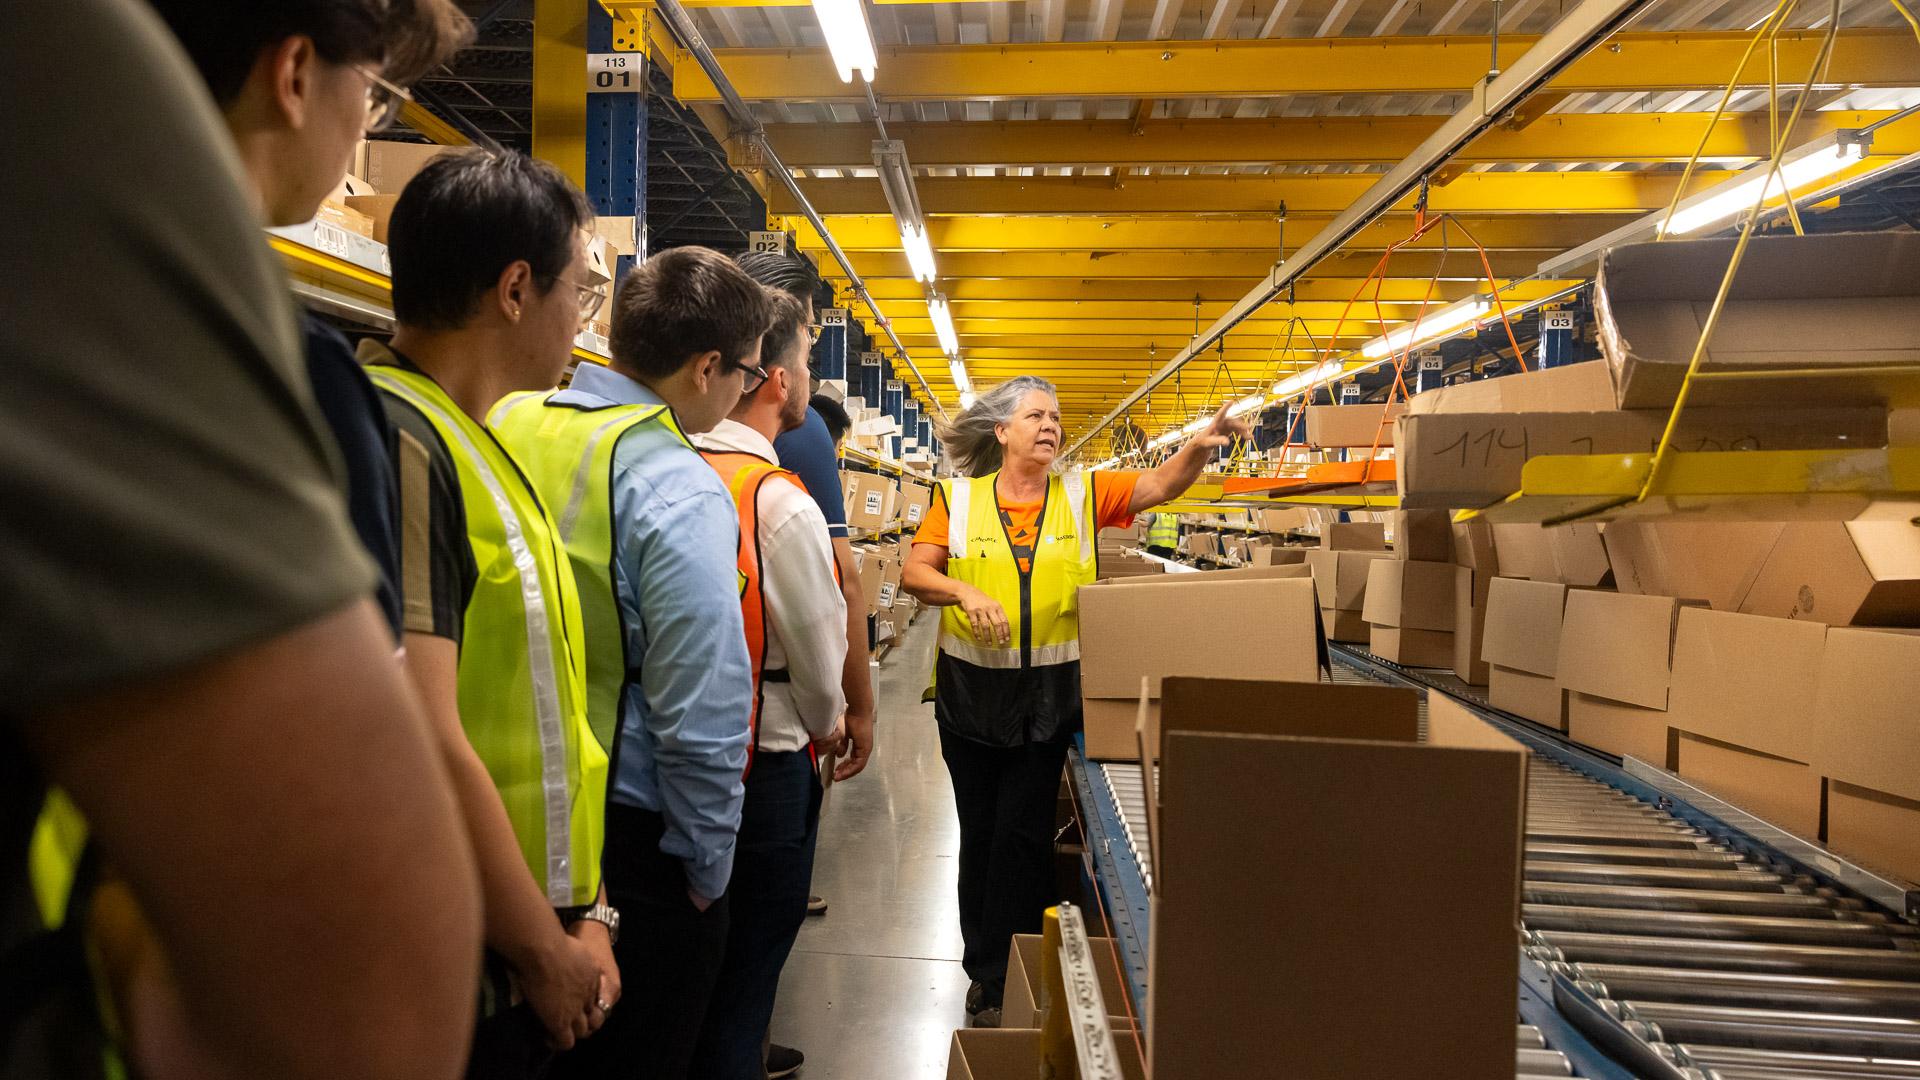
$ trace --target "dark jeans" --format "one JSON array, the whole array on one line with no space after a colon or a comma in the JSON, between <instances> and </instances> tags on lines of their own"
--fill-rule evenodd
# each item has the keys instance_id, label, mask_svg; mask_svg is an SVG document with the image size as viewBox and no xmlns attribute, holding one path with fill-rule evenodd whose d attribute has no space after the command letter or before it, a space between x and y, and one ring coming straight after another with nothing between
<instances>
[{"instance_id":1,"label":"dark jeans","mask_svg":"<svg viewBox=\"0 0 1920 1080\"><path fill-rule=\"evenodd\" d=\"M1150 554L1163 558L1173 558L1176 553L1176 549L1168 546L1150 545L1144 549Z\"/></svg>"},{"instance_id":2,"label":"dark jeans","mask_svg":"<svg viewBox=\"0 0 1920 1080\"><path fill-rule=\"evenodd\" d=\"M722 896L702 914L689 899L682 862L659 849L665 821L659 813L608 803L603 870L611 904L621 912L622 932L614 951L621 973L622 997L600 1030L556 1063L552 1075L563 1080L681 1080L688 1076L697 1036L706 1014L725 952L728 929L728 897Z\"/></svg>"},{"instance_id":3,"label":"dark jeans","mask_svg":"<svg viewBox=\"0 0 1920 1080\"><path fill-rule=\"evenodd\" d=\"M746 784L736 859L728 895L730 908L726 955L696 1051L691 1075L699 1080L764 1080L763 1039L770 1023L781 973L806 915L823 790L807 751L756 754Z\"/></svg>"},{"instance_id":4,"label":"dark jeans","mask_svg":"<svg viewBox=\"0 0 1920 1080\"><path fill-rule=\"evenodd\" d=\"M548 1044L546 1029L530 1005L521 1003L493 1016L481 1018L476 1027L465 1080L540 1080L547 1075L554 1056Z\"/></svg>"},{"instance_id":5,"label":"dark jeans","mask_svg":"<svg viewBox=\"0 0 1920 1080\"><path fill-rule=\"evenodd\" d=\"M987 1006L1000 1005L1012 936L1041 931L1045 909L1058 902L1052 855L1056 802L1067 750L1064 743L998 747L972 741L941 728L942 753L952 780L960 829L958 898L964 947L963 966L971 980L985 984Z\"/></svg>"}]
</instances>

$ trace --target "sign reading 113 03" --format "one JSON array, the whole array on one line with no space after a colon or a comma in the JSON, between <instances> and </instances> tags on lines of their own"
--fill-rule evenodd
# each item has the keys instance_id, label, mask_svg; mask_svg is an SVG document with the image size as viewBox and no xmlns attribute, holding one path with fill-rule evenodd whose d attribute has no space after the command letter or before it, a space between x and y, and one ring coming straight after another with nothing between
<instances>
[{"instance_id":1,"label":"sign reading 113 03","mask_svg":"<svg viewBox=\"0 0 1920 1080\"><path fill-rule=\"evenodd\" d=\"M612 53L592 53L587 55L588 93L641 93L645 77L645 55L637 52L616 52Z\"/></svg>"}]
</instances>

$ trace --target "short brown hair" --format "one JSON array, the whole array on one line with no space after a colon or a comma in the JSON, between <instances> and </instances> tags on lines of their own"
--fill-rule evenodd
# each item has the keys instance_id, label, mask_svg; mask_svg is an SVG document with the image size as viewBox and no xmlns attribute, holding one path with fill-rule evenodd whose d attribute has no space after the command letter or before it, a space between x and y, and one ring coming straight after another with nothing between
<instances>
[{"instance_id":1,"label":"short brown hair","mask_svg":"<svg viewBox=\"0 0 1920 1080\"><path fill-rule=\"evenodd\" d=\"M454 54L472 38L472 23L452 0L149 0L185 48L217 102L224 108L237 100L262 52L294 36L310 37L320 58L334 64L371 64L393 83L409 84Z\"/></svg>"},{"instance_id":2,"label":"short brown hair","mask_svg":"<svg viewBox=\"0 0 1920 1080\"><path fill-rule=\"evenodd\" d=\"M772 295L726 257L705 247L685 246L662 251L636 266L622 282L615 300L610 342L612 356L618 364L646 378L665 378L676 372L694 356L717 349L728 364L740 364L773 323Z\"/></svg>"}]
</instances>

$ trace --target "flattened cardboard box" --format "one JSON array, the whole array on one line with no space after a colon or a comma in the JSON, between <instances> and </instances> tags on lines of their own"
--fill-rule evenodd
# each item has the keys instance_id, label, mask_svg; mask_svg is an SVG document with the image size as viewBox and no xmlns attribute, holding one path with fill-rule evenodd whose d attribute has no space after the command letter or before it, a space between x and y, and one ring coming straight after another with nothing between
<instances>
[{"instance_id":1,"label":"flattened cardboard box","mask_svg":"<svg viewBox=\"0 0 1920 1080\"><path fill-rule=\"evenodd\" d=\"M1287 1080L1352 1080L1417 1075L1440 1080L1483 1080L1512 1074L1517 988L1512 960L1518 930L1527 753L1437 695L1429 705L1429 743L1414 743L1417 700L1394 687L1285 686L1284 691L1235 695L1233 707L1212 707L1203 698L1191 710L1170 686L1168 728L1164 738L1148 1026L1153 1075L1166 1078L1265 1077L1283 1060ZM1357 713L1350 737L1328 737L1330 710L1319 705L1318 691L1389 690ZM1215 717L1232 717L1238 730L1286 731L1298 720L1312 723L1311 735L1229 733L1209 728ZM1380 971L1446 972L1447 993L1437 994L1422 980L1381 979ZM1434 934L1432 919L1407 919L1405 897L1418 895L1447 931ZM1221 829L1221 821L1260 822L1252 829Z\"/></svg>"},{"instance_id":2,"label":"flattened cardboard box","mask_svg":"<svg viewBox=\"0 0 1920 1080\"><path fill-rule=\"evenodd\" d=\"M1149 697L1159 698L1161 680L1166 676L1261 677L1310 682L1317 680L1324 655L1312 581L1304 578L1243 576L1263 572L1242 570L1099 582L1079 590L1082 694L1087 756L1097 760L1137 760L1136 715L1142 677L1149 679ZM1225 648L1219 643L1222 632L1230 632L1242 643L1258 642L1258 647ZM1157 733L1157 707L1150 712L1150 727ZM1296 569L1279 567L1264 570L1268 575Z\"/></svg>"},{"instance_id":3,"label":"flattened cardboard box","mask_svg":"<svg viewBox=\"0 0 1920 1080\"><path fill-rule=\"evenodd\" d=\"M1701 366L1710 371L1803 368L1848 368L1920 363L1920 234L1899 232L1756 237L1748 244ZM1604 252L1596 279L1594 305L1598 339L1612 373L1620 408L1663 408L1673 404L1738 241L1727 238L1622 244ZM1886 404L1889 386L1867 374L1798 380L1784 384L1777 380L1696 382L1688 394L1690 406L1774 402L1786 395L1802 405Z\"/></svg>"},{"instance_id":4,"label":"flattened cardboard box","mask_svg":"<svg viewBox=\"0 0 1920 1080\"><path fill-rule=\"evenodd\" d=\"M1828 778L1902 798L1920 800L1920 634L1876 630L1835 628L1827 632L1819 673L1817 702L1813 715L1811 764Z\"/></svg>"},{"instance_id":5,"label":"flattened cardboard box","mask_svg":"<svg viewBox=\"0 0 1920 1080\"><path fill-rule=\"evenodd\" d=\"M1672 726L1696 735L1797 762L1810 762L1819 739L1817 707L1827 631L1822 625L1690 607L1680 612L1675 640L1669 713Z\"/></svg>"},{"instance_id":6,"label":"flattened cardboard box","mask_svg":"<svg viewBox=\"0 0 1920 1080\"><path fill-rule=\"evenodd\" d=\"M1803 839L1819 838L1824 785L1821 775L1807 764L1680 730L1676 731L1674 768L1678 775L1714 795Z\"/></svg>"}]
</instances>

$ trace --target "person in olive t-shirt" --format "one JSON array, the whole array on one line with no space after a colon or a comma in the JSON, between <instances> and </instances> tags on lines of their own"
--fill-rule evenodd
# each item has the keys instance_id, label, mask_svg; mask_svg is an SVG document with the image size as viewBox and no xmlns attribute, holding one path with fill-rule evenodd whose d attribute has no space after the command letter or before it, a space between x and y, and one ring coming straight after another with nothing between
<instances>
[{"instance_id":1,"label":"person in olive t-shirt","mask_svg":"<svg viewBox=\"0 0 1920 1080\"><path fill-rule=\"evenodd\" d=\"M473 992L480 919L473 864L421 712L370 597L375 579L339 497L336 459L306 382L287 284L250 214L231 147L198 80L157 18L135 0L70 0L11 8L0 48L0 142L33 166L0 170L13 272L0 304L0 687L0 1018L0 1077L71 1077L99 1069L101 1049L77 1025L32 1012L33 1005L92 1004L73 991L85 972L34 965L44 930L67 914L32 891L69 863L27 842L49 785L61 787L86 820L93 845L156 930L159 961L119 973L186 1003L177 1030L151 1031L147 1014L126 1015L129 1054L186 1040L227 1074L284 1078L445 1078L459 1074ZM117 73L114 80L72 78L74 56Z\"/></svg>"}]
</instances>

